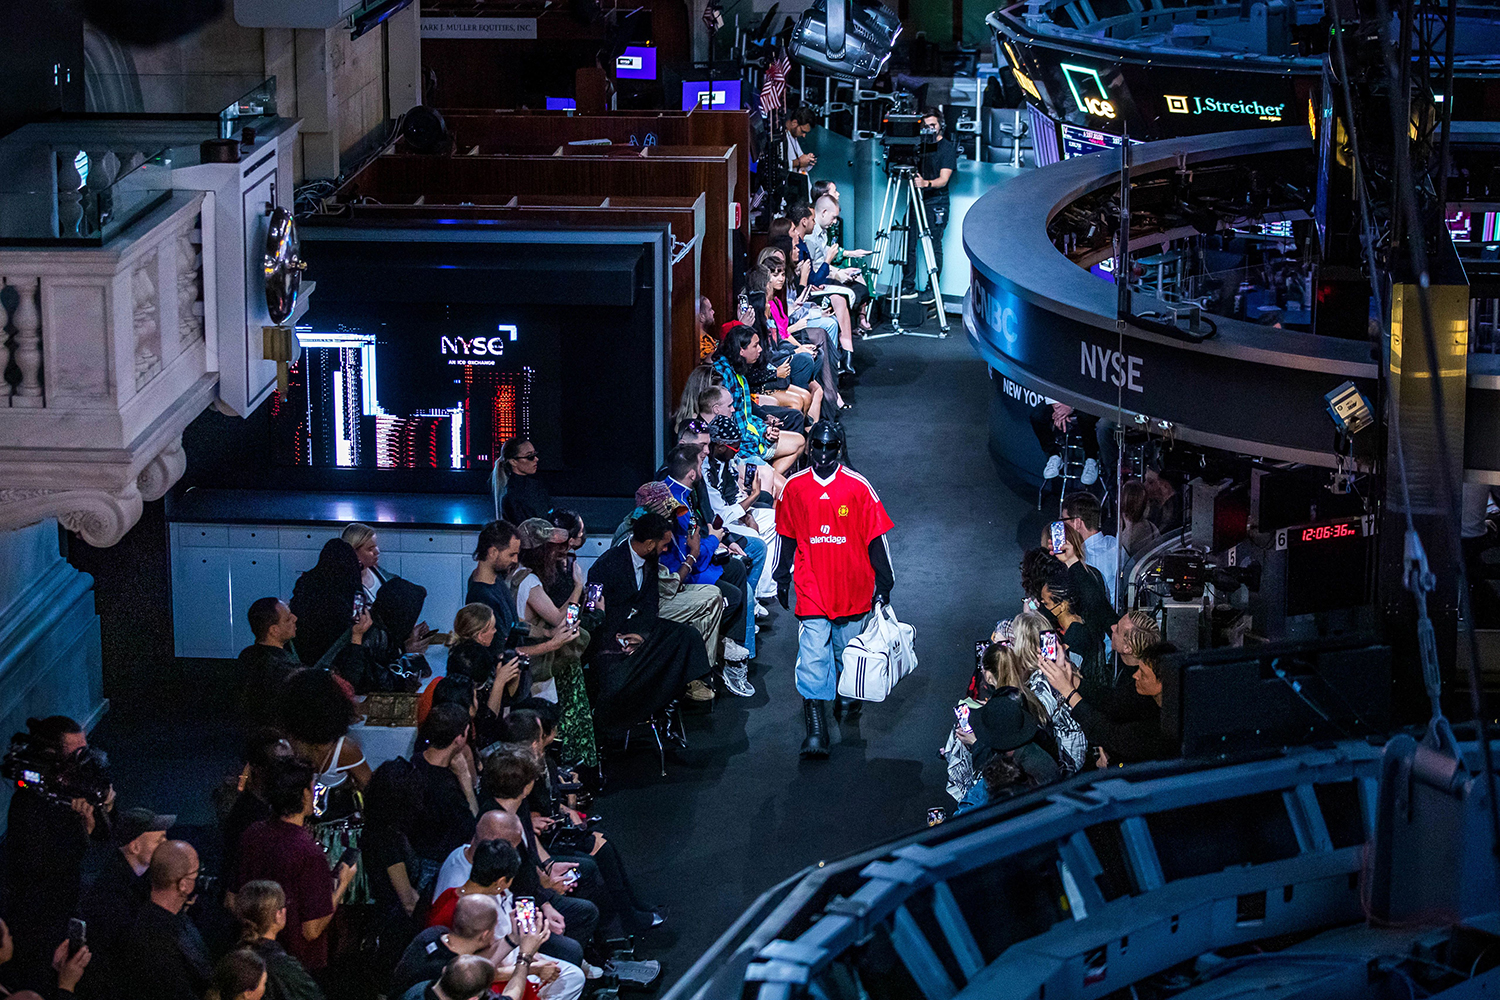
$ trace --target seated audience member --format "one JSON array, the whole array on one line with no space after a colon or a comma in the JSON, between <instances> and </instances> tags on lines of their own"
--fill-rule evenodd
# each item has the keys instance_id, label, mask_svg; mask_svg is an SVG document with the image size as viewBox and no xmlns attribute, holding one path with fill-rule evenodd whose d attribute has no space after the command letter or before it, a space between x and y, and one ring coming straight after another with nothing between
<instances>
[{"instance_id":1,"label":"seated audience member","mask_svg":"<svg viewBox=\"0 0 1500 1000\"><path fill-rule=\"evenodd\" d=\"M353 547L341 539L330 539L322 548L316 566L298 576L288 607L298 620L298 635L295 644L298 659L306 665L317 665L330 652L336 653L347 640L357 599L362 599L361 565Z\"/></svg>"},{"instance_id":2,"label":"seated audience member","mask_svg":"<svg viewBox=\"0 0 1500 1000\"><path fill-rule=\"evenodd\" d=\"M532 518L519 525L517 530L521 538L521 552L518 564L511 572L509 582L516 597L518 619L536 634L550 634L555 638L565 638L561 646L549 653L531 657L532 689L527 693L556 701L560 700L559 683L568 690L571 708L579 711L578 698L583 700L582 709L587 709L580 658L589 638L577 623L568 623L564 609L553 602L546 592L545 583L555 583L565 564L567 534L543 518ZM581 603L584 584L583 574L575 565L571 575L573 579L565 604Z\"/></svg>"},{"instance_id":3,"label":"seated audience member","mask_svg":"<svg viewBox=\"0 0 1500 1000\"><path fill-rule=\"evenodd\" d=\"M70 957L70 945L65 937L53 952L51 964L55 974L55 987L47 988L46 992L51 1000L72 1000L93 955L86 944ZM6 965L14 955L14 943L6 923L0 919L0 965ZM11 991L0 985L0 994L15 1000L48 1000L40 994L30 989ZM0 978L7 975L1 970Z\"/></svg>"},{"instance_id":4,"label":"seated audience member","mask_svg":"<svg viewBox=\"0 0 1500 1000\"><path fill-rule=\"evenodd\" d=\"M340 537L354 549L361 568L361 588L366 604L373 604L381 587L388 580L388 575L379 568L380 551L377 534L373 528L360 522L352 522L344 528Z\"/></svg>"},{"instance_id":5,"label":"seated audience member","mask_svg":"<svg viewBox=\"0 0 1500 1000\"><path fill-rule=\"evenodd\" d=\"M347 781L353 790L362 790L370 778L371 770L357 741L348 734L349 727L359 719L358 707L344 682L324 669L305 668L290 676L283 686L279 710L281 726L296 756L312 763L320 777L320 784L332 788ZM335 817L325 812L322 818L331 820Z\"/></svg>"},{"instance_id":6,"label":"seated audience member","mask_svg":"<svg viewBox=\"0 0 1500 1000\"><path fill-rule=\"evenodd\" d=\"M1161 533L1154 523L1146 518L1147 497L1144 484L1139 479L1131 479L1122 484L1120 498L1121 527L1118 541L1127 558L1134 559L1155 544Z\"/></svg>"},{"instance_id":7,"label":"seated audience member","mask_svg":"<svg viewBox=\"0 0 1500 1000\"><path fill-rule=\"evenodd\" d=\"M690 625L701 638L710 664L717 660L724 605L724 600L716 585L688 583L692 564L688 562L674 573L658 563L658 614L665 619ZM617 530L611 548L627 545L637 520L647 512L659 514L673 524L687 508L676 500L665 482L650 482L637 489L635 499L637 505ZM690 699L700 701L711 700L715 694L709 685L695 681L688 684L687 694Z\"/></svg>"},{"instance_id":8,"label":"seated audience member","mask_svg":"<svg viewBox=\"0 0 1500 1000\"><path fill-rule=\"evenodd\" d=\"M489 523L480 532L473 557L477 564L469 576L465 604L483 603L495 613L497 634L503 645L514 627L521 624L517 611L516 596L506 580L520 561L521 539L514 525L501 519ZM561 633L538 638L535 642L515 648L514 653L526 656L540 656L560 648L572 639L572 635ZM523 689L518 689L518 697L529 696L529 684Z\"/></svg>"},{"instance_id":9,"label":"seated audience member","mask_svg":"<svg viewBox=\"0 0 1500 1000\"><path fill-rule=\"evenodd\" d=\"M240 840L246 829L255 822L271 818L273 814L267 799L270 779L274 766L295 756L291 746L278 730L265 727L252 732L246 740L243 755L244 762L237 784L237 792L227 813L222 816L220 825L223 842L222 871L232 874L236 870Z\"/></svg>"},{"instance_id":10,"label":"seated audience member","mask_svg":"<svg viewBox=\"0 0 1500 1000\"><path fill-rule=\"evenodd\" d=\"M1116 586L1119 567L1119 545L1117 539L1102 531L1102 511L1099 499L1092 492L1076 491L1065 496L1062 508L1062 519L1077 531L1083 542L1082 555L1086 563L1101 575L1112 610L1116 599Z\"/></svg>"},{"instance_id":11,"label":"seated audience member","mask_svg":"<svg viewBox=\"0 0 1500 1000\"><path fill-rule=\"evenodd\" d=\"M812 348L818 362L816 378L823 388L825 398L842 407L846 402L840 394L837 374L845 363L838 321L816 304L807 300L808 290L797 285L797 246L788 238L772 239L761 255L765 274L765 303L756 302L758 325L777 340L789 340L800 348Z\"/></svg>"},{"instance_id":12,"label":"seated audience member","mask_svg":"<svg viewBox=\"0 0 1500 1000\"><path fill-rule=\"evenodd\" d=\"M222 958L214 968L210 986L204 996L204 1000L260 1000L268 994L268 971L264 961L254 950L242 946L231 951Z\"/></svg>"},{"instance_id":13,"label":"seated audience member","mask_svg":"<svg viewBox=\"0 0 1500 1000\"><path fill-rule=\"evenodd\" d=\"M454 889L468 881L476 846L483 840L504 840L520 852L523 848L524 835L520 820L513 814L494 809L482 813L477 822L474 835L469 844L454 849L445 860L432 887L434 899L448 890Z\"/></svg>"},{"instance_id":14,"label":"seated audience member","mask_svg":"<svg viewBox=\"0 0 1500 1000\"><path fill-rule=\"evenodd\" d=\"M429 625L419 620L426 595L425 588L399 577L392 577L381 586L367 614L363 614L351 627L349 643L334 656L333 669L350 684L356 694L362 695L374 692L414 692L422 675L431 672L423 655L431 642Z\"/></svg>"},{"instance_id":15,"label":"seated audience member","mask_svg":"<svg viewBox=\"0 0 1500 1000\"><path fill-rule=\"evenodd\" d=\"M750 659L752 652L731 637L744 632L747 569L739 557L748 551L727 538L726 531L686 511L678 516L673 545L662 554L660 564L672 572L686 571L688 583L715 585L726 602L723 618L724 658L734 663ZM701 484L701 464L707 449L688 445L680 445L668 455L666 484L673 499L685 508L692 507ZM757 538L751 544L758 549L759 561L764 562L764 547Z\"/></svg>"},{"instance_id":16,"label":"seated audience member","mask_svg":"<svg viewBox=\"0 0 1500 1000\"><path fill-rule=\"evenodd\" d=\"M1088 741L1067 707L1061 703L1061 694L1051 687L1040 670L1040 633L1048 628L1046 620L1038 615L1023 613L1010 621L1010 642L992 644L983 663L988 679L992 673L1001 687L1015 687L1026 693L1026 700L1033 713L1046 728L1058 748L1054 756L1064 778L1089 766ZM1010 649L1012 656L1000 656L996 646ZM992 663L988 654L991 650L996 654Z\"/></svg>"},{"instance_id":17,"label":"seated audience member","mask_svg":"<svg viewBox=\"0 0 1500 1000\"><path fill-rule=\"evenodd\" d=\"M115 849L109 852L102 871L84 891L79 903L79 916L86 921L88 941L93 954L79 993L91 997L114 997L127 987L115 974L131 944L130 935L140 909L150 897L150 884L146 876L154 853L175 821L175 816L155 814L151 809L133 808L118 813L112 827Z\"/></svg>"},{"instance_id":18,"label":"seated audience member","mask_svg":"<svg viewBox=\"0 0 1500 1000\"><path fill-rule=\"evenodd\" d=\"M492 472L492 487L497 518L516 525L532 517L546 518L552 513L554 506L553 500L538 476L539 456L535 445L529 440L514 438L503 443L500 456L494 464Z\"/></svg>"},{"instance_id":19,"label":"seated audience member","mask_svg":"<svg viewBox=\"0 0 1500 1000\"><path fill-rule=\"evenodd\" d=\"M287 900L282 888L275 881L257 880L244 884L234 896L232 911L241 925L241 942L260 957L265 966L267 977L266 1000L323 1000L323 991L299 960L284 950L277 940L287 925Z\"/></svg>"},{"instance_id":20,"label":"seated audience member","mask_svg":"<svg viewBox=\"0 0 1500 1000\"><path fill-rule=\"evenodd\" d=\"M448 924L427 927L414 937L405 949L391 977L389 995L400 996L415 985L437 980L451 961L459 955L479 955L484 958L495 951L499 898L485 894L460 898L454 907Z\"/></svg>"},{"instance_id":21,"label":"seated audience member","mask_svg":"<svg viewBox=\"0 0 1500 1000\"><path fill-rule=\"evenodd\" d=\"M851 286L858 273L857 269L833 268L827 244L813 235L816 228L815 213L809 203L799 202L789 206L788 215L794 225L789 237L796 241L797 255L807 262L806 281L809 291L826 298L827 307L837 324L841 357L852 350L852 315L863 302Z\"/></svg>"},{"instance_id":22,"label":"seated audience member","mask_svg":"<svg viewBox=\"0 0 1500 1000\"><path fill-rule=\"evenodd\" d=\"M776 532L774 508L756 506L756 502L766 494L757 476L739 458L740 440L738 428L731 417L720 415L710 423L710 451L702 467L702 476L710 501L711 512L721 520L728 532L741 539L756 538L765 546L766 553L758 566L752 566L747 583L756 598L773 598L777 590L771 572L775 562L773 555L780 547ZM767 617L768 610L756 603L754 617Z\"/></svg>"},{"instance_id":23,"label":"seated audience member","mask_svg":"<svg viewBox=\"0 0 1500 1000\"><path fill-rule=\"evenodd\" d=\"M500 897L508 894L520 866L520 858L514 847L502 839L480 841L474 848L469 875L462 885L450 888L435 896L426 916L426 927L451 926L455 908L461 898L477 895Z\"/></svg>"},{"instance_id":24,"label":"seated audience member","mask_svg":"<svg viewBox=\"0 0 1500 1000\"><path fill-rule=\"evenodd\" d=\"M470 757L464 753L469 720L468 712L454 705L435 705L417 732L417 751L412 765L423 791L422 811L413 827L411 841L419 871L415 885L419 892L431 884L444 860L452 850L470 839L479 810L475 790L475 777L470 768Z\"/></svg>"},{"instance_id":25,"label":"seated audience member","mask_svg":"<svg viewBox=\"0 0 1500 1000\"><path fill-rule=\"evenodd\" d=\"M785 478L776 473L764 460L754 457L744 448L742 439L741 448L737 455L738 460L754 471L761 488L767 494L758 504L772 509L785 484ZM735 418L732 394L721 386L717 386L701 395L701 422L710 427L714 418L723 416L735 422L737 430L741 426Z\"/></svg>"},{"instance_id":26,"label":"seated audience member","mask_svg":"<svg viewBox=\"0 0 1500 1000\"><path fill-rule=\"evenodd\" d=\"M127 984L127 995L144 1000L201 1000L212 979L213 969L204 940L184 911L195 896L200 867L197 851L183 841L164 841L154 851L148 871L150 893L148 901L141 907L128 938L129 946L122 957L123 972L120 981ZM319 850L318 861L327 870Z\"/></svg>"},{"instance_id":27,"label":"seated audience member","mask_svg":"<svg viewBox=\"0 0 1500 1000\"><path fill-rule=\"evenodd\" d=\"M712 672L701 637L693 628L660 617L658 581L660 558L674 543L674 524L661 515L650 511L635 519L629 542L605 552L590 568L588 582L601 585L606 614L585 655L596 676L598 688L594 703L596 729L615 732L651 717L676 699L692 680L705 680Z\"/></svg>"},{"instance_id":28,"label":"seated audience member","mask_svg":"<svg viewBox=\"0 0 1500 1000\"><path fill-rule=\"evenodd\" d=\"M831 267L824 286L832 292L847 299L849 312L861 316L870 299L870 293L860 268L856 266L837 266L843 251L833 239L832 233L839 227L841 210L837 197L826 194L814 198L814 227L804 241L814 262L821 259ZM842 345L846 362L852 355L852 338ZM870 327L863 323L860 328L862 333L870 333Z\"/></svg>"},{"instance_id":29,"label":"seated audience member","mask_svg":"<svg viewBox=\"0 0 1500 1000\"><path fill-rule=\"evenodd\" d=\"M748 302L751 313L751 324L762 339L762 358L756 367L747 373L747 378L756 394L768 394L775 404L797 408L807 414L809 423L817 421L814 414L821 414L824 386L819 377L822 372L820 352L809 343L801 343L793 334L785 315L784 298L780 293L782 278L779 252L769 249L763 253L766 265L752 270L747 278Z\"/></svg>"},{"instance_id":30,"label":"seated audience member","mask_svg":"<svg viewBox=\"0 0 1500 1000\"><path fill-rule=\"evenodd\" d=\"M1124 669L1115 671L1115 683L1121 683L1124 677L1132 675L1141 662L1137 652L1161 641L1159 626L1152 613L1143 609L1135 609L1125 613L1110 628L1111 643Z\"/></svg>"},{"instance_id":31,"label":"seated audience member","mask_svg":"<svg viewBox=\"0 0 1500 1000\"><path fill-rule=\"evenodd\" d=\"M1066 567L1069 587L1074 596L1074 606L1077 613L1092 626L1114 619L1114 611L1102 573L1096 568L1086 562L1082 537L1071 521L1064 520L1064 545L1052 554ZM1049 525L1043 528L1041 542L1043 547L1051 550L1051 533Z\"/></svg>"},{"instance_id":32,"label":"seated audience member","mask_svg":"<svg viewBox=\"0 0 1500 1000\"><path fill-rule=\"evenodd\" d=\"M1183 508L1181 495L1170 480L1155 469L1148 468L1144 477L1144 485L1147 500L1146 518L1157 527L1160 533L1164 534L1182 527L1183 521Z\"/></svg>"},{"instance_id":33,"label":"seated audience member","mask_svg":"<svg viewBox=\"0 0 1500 1000\"><path fill-rule=\"evenodd\" d=\"M230 885L235 889L259 879L276 882L286 895L287 925L278 938L281 946L314 974L328 965L328 927L357 870L349 864L339 864L336 874L331 871L327 856L307 828L313 813L315 771L305 760L295 759L278 764L273 770L267 794L274 817L251 825L241 837L238 866Z\"/></svg>"},{"instance_id":34,"label":"seated audience member","mask_svg":"<svg viewBox=\"0 0 1500 1000\"><path fill-rule=\"evenodd\" d=\"M682 424L698 417L700 395L717 383L717 375L713 367L713 358L711 357L700 364L689 373L678 405L672 419L671 430L675 432Z\"/></svg>"},{"instance_id":35,"label":"seated audience member","mask_svg":"<svg viewBox=\"0 0 1500 1000\"><path fill-rule=\"evenodd\" d=\"M761 344L751 328L736 325L725 334L715 366L732 396L732 412L748 453L769 463L780 475L785 476L803 452L806 441L802 435L767 426L763 420L752 413L752 394L743 374L746 367L759 360Z\"/></svg>"},{"instance_id":36,"label":"seated audience member","mask_svg":"<svg viewBox=\"0 0 1500 1000\"><path fill-rule=\"evenodd\" d=\"M698 340L698 357L700 361L710 357L717 347L718 334L713 305L708 296L700 296L695 317Z\"/></svg>"},{"instance_id":37,"label":"seated audience member","mask_svg":"<svg viewBox=\"0 0 1500 1000\"><path fill-rule=\"evenodd\" d=\"M1080 609L1080 600L1073 589L1068 569L1055 557L1048 556L1049 562L1042 563L1041 576L1036 596L1037 612L1048 620L1052 630L1057 632L1064 651L1075 659L1085 676L1098 680L1106 679L1107 670L1104 660L1104 628L1083 618Z\"/></svg>"},{"instance_id":38,"label":"seated audience member","mask_svg":"<svg viewBox=\"0 0 1500 1000\"><path fill-rule=\"evenodd\" d=\"M1080 675L1066 660L1043 657L1041 668L1051 685L1063 695L1063 699L1091 743L1102 748L1108 763L1121 764L1174 758L1179 750L1161 729L1162 686L1155 669L1162 658L1177 650L1169 643L1162 642L1142 649L1136 654L1140 661L1134 675L1134 691L1108 686Z\"/></svg>"},{"instance_id":39,"label":"seated audience member","mask_svg":"<svg viewBox=\"0 0 1500 1000\"><path fill-rule=\"evenodd\" d=\"M403 996L401 1000L477 1000L489 994L496 977L496 970L492 962L474 955L462 955L453 959L436 982L416 984ZM510 996L512 992L507 988L505 995ZM515 993L518 998L524 993Z\"/></svg>"},{"instance_id":40,"label":"seated audience member","mask_svg":"<svg viewBox=\"0 0 1500 1000\"><path fill-rule=\"evenodd\" d=\"M986 680L991 692L989 697L979 709L970 713L971 734L958 730L959 739L969 745L975 767L986 779L975 785L961 806L960 811L983 805L997 797L1042 786L1060 779L1064 774L1057 762L1057 745L1045 723L1042 706L1028 687L1017 688L1002 683L1020 675L1022 669L1015 650L997 642L987 649L984 657ZM1004 765L996 767L994 757L1002 758Z\"/></svg>"},{"instance_id":41,"label":"seated audience member","mask_svg":"<svg viewBox=\"0 0 1500 1000\"><path fill-rule=\"evenodd\" d=\"M297 636L297 619L287 604L274 597L264 597L253 602L246 614L255 642L238 653L238 667L240 675L239 714L251 725L268 725L273 723L280 686L290 674L303 665L286 645Z\"/></svg>"},{"instance_id":42,"label":"seated audience member","mask_svg":"<svg viewBox=\"0 0 1500 1000\"><path fill-rule=\"evenodd\" d=\"M1062 443L1065 436L1071 433L1082 447L1085 458L1079 481L1084 486L1093 485L1099 478L1099 446L1096 432L1098 419L1094 416L1076 411L1067 404L1043 401L1032 408L1030 419L1031 426L1047 459L1043 474L1044 479L1052 479L1061 475L1063 470Z\"/></svg>"},{"instance_id":43,"label":"seated audience member","mask_svg":"<svg viewBox=\"0 0 1500 1000\"><path fill-rule=\"evenodd\" d=\"M375 911L375 929L383 967L390 968L417 927L414 918L419 900L416 875L417 861L410 839L423 806L423 788L410 764L398 758L384 763L375 770L364 797L364 826L359 841Z\"/></svg>"}]
</instances>

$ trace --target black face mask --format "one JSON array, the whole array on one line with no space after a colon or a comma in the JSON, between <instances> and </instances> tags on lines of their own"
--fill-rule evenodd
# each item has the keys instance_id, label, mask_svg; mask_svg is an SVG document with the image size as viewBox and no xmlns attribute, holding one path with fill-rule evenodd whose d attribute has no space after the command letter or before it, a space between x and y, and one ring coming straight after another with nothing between
<instances>
[{"instance_id":1,"label":"black face mask","mask_svg":"<svg viewBox=\"0 0 1500 1000\"><path fill-rule=\"evenodd\" d=\"M808 454L811 467L817 476L827 478L835 472L839 464L839 450L835 448L822 446L815 443L809 450Z\"/></svg>"}]
</instances>

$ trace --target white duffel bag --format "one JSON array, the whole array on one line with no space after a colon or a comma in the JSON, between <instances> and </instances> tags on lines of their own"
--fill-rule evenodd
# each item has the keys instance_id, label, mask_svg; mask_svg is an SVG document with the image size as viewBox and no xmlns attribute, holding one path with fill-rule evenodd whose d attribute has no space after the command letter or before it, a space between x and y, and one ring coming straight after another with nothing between
<instances>
[{"instance_id":1,"label":"white duffel bag","mask_svg":"<svg viewBox=\"0 0 1500 1000\"><path fill-rule=\"evenodd\" d=\"M837 694L845 698L879 702L886 698L896 683L917 668L917 659L914 648L914 630L911 625L899 622L890 606L877 602L862 632L847 644L844 650Z\"/></svg>"}]
</instances>

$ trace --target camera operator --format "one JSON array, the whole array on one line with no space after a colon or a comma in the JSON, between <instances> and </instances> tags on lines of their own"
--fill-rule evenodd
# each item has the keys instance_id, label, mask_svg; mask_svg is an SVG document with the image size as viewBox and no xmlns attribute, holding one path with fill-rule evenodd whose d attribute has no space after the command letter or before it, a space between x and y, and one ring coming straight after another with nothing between
<instances>
[{"instance_id":1,"label":"camera operator","mask_svg":"<svg viewBox=\"0 0 1500 1000\"><path fill-rule=\"evenodd\" d=\"M937 140L924 148L919 160L915 185L922 192L935 264L940 277L943 259L943 238L949 219L949 184L957 169L957 150L955 144L943 134L942 113L933 107L923 112L922 131ZM902 298L909 299L916 297L915 287L919 255L915 222L909 216L902 284ZM928 304L937 304L938 288L929 288L921 301Z\"/></svg>"},{"instance_id":2,"label":"camera operator","mask_svg":"<svg viewBox=\"0 0 1500 1000\"><path fill-rule=\"evenodd\" d=\"M63 715L27 720L28 734L16 734L30 744L20 766L41 776L39 783L19 778L10 804L6 840L8 921L15 943L13 966L8 970L11 987L46 992L53 982L52 957L59 941L67 937L68 919L76 913L81 893L81 868L90 837L105 841L110 835L109 813L115 796L103 775L103 755L89 749L85 733L79 723Z\"/></svg>"}]
</instances>

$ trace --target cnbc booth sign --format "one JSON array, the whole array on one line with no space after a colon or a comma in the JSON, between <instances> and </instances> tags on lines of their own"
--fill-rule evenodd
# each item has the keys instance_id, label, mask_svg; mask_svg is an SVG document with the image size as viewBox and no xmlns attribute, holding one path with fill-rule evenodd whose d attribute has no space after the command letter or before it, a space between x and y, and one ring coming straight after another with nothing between
<instances>
[{"instance_id":1,"label":"cnbc booth sign","mask_svg":"<svg viewBox=\"0 0 1500 1000\"><path fill-rule=\"evenodd\" d=\"M1167 111L1172 114L1189 115L1220 114L1238 116L1248 116L1260 121L1281 122L1287 103L1264 104L1254 100L1228 100L1191 95L1164 95Z\"/></svg>"}]
</instances>

